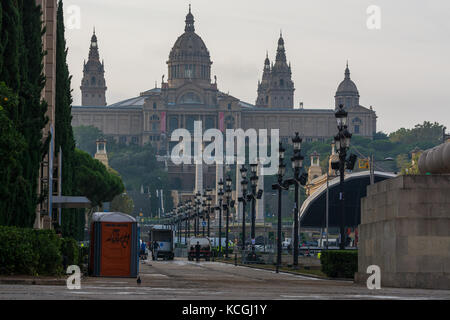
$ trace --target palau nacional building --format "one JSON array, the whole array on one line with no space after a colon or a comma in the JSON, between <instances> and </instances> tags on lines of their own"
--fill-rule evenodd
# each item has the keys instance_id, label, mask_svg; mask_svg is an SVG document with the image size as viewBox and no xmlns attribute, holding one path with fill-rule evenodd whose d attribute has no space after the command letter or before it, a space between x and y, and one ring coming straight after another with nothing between
<instances>
[{"instance_id":1,"label":"palau nacional building","mask_svg":"<svg viewBox=\"0 0 450 320\"><path fill-rule=\"evenodd\" d=\"M370 108L363 107L359 103L360 96L356 85L351 79L348 64L344 74L344 79L339 85L335 94L335 106L325 109L304 109L302 103L296 104L294 100L295 87L292 78L291 65L286 56L285 43L281 33L277 44L275 61L270 62L268 55L264 62L261 79L257 86L254 104L242 101L238 98L220 91L217 79L211 72L212 62L210 52L201 37L195 32L194 17L190 8L185 21L184 33L180 35L171 48L167 62L167 79L163 76L160 86L138 94L129 99L108 105L106 101L107 88L104 65L100 58L96 34L92 36L88 60L84 64L82 84L81 82L82 106L72 106L73 126L92 125L99 128L105 135L112 136L120 143L154 144L160 159L166 158L175 142L170 142L171 132L178 128L194 129L194 121L202 121L204 129L215 128L225 131L227 129L279 129L281 142L290 143L294 133L299 132L305 142L324 141L334 136L337 131L334 111L340 104L344 105L349 114L349 129L353 134L371 138L376 131L376 113ZM195 176L195 167L183 165L175 167L168 164L169 175L179 179L181 190L191 190ZM203 171L205 186L215 186L216 169L205 167Z\"/></svg>"}]
</instances>

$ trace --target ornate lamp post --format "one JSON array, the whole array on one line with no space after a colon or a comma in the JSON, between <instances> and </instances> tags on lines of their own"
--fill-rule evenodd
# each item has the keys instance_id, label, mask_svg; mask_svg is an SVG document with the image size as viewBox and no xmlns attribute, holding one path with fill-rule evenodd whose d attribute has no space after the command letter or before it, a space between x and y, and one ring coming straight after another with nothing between
<instances>
[{"instance_id":1,"label":"ornate lamp post","mask_svg":"<svg viewBox=\"0 0 450 320\"><path fill-rule=\"evenodd\" d=\"M252 201L252 207L251 226L251 230L252 252L252 259L256 258L255 253L255 242L256 234L255 230L256 226L255 226L256 204L256 199L261 199L263 192L263 190L256 190L258 182L259 177L258 179L257 172L258 165L259 164L255 163L254 164L250 164L252 175L250 178L251 186L251 193L247 195L247 199Z\"/></svg>"},{"instance_id":2,"label":"ornate lamp post","mask_svg":"<svg viewBox=\"0 0 450 320\"><path fill-rule=\"evenodd\" d=\"M218 191L218 199L219 205L217 209L219 210L219 245L218 249L220 254L222 250L221 238L221 234L222 218L222 208L223 198L224 194L223 189L224 184L222 179L219 180L218 186L219 190Z\"/></svg>"},{"instance_id":3,"label":"ornate lamp post","mask_svg":"<svg viewBox=\"0 0 450 320\"><path fill-rule=\"evenodd\" d=\"M295 196L294 219L294 232L293 265L295 269L298 266L299 236L299 185L305 185L307 181L307 173L301 173L303 166L303 162L304 158L301 154L301 146L302 140L297 131L292 139L294 155L291 159L294 172L294 177L288 181L290 185L294 184L295 188Z\"/></svg>"},{"instance_id":4,"label":"ornate lamp post","mask_svg":"<svg viewBox=\"0 0 450 320\"><path fill-rule=\"evenodd\" d=\"M286 167L284 163L285 150L280 141L279 146L279 158L278 179L277 184L273 184L272 187L273 190L278 190L278 213L277 236L277 261L276 272L278 273L281 265L282 243L282 229L281 231L282 223L282 207L281 209L282 203L282 190L288 190L289 186L286 181L282 181L286 171Z\"/></svg>"},{"instance_id":5,"label":"ornate lamp post","mask_svg":"<svg viewBox=\"0 0 450 320\"><path fill-rule=\"evenodd\" d=\"M187 238L190 237L190 224L191 224L190 220L191 218L192 204L191 200L188 200L187 203L186 207L187 225Z\"/></svg>"},{"instance_id":6,"label":"ornate lamp post","mask_svg":"<svg viewBox=\"0 0 450 320\"><path fill-rule=\"evenodd\" d=\"M182 227L181 224L182 220L181 211L181 204L180 202L175 210L176 211L177 229L177 243L180 244L181 242L181 231Z\"/></svg>"},{"instance_id":7,"label":"ornate lamp post","mask_svg":"<svg viewBox=\"0 0 450 320\"><path fill-rule=\"evenodd\" d=\"M202 218L202 236L205 237L205 223L206 207L206 200L202 201L202 214L201 212ZM203 197L205 200L206 196L206 195L204 195Z\"/></svg>"},{"instance_id":8,"label":"ornate lamp post","mask_svg":"<svg viewBox=\"0 0 450 320\"><path fill-rule=\"evenodd\" d=\"M344 109L343 105L341 104L335 115L337 122L338 134L334 138L335 143L339 157L339 163L340 183L339 187L340 189L340 193L339 197L340 201L340 249L345 249L346 236L345 235L345 212L344 189L344 180L346 159L347 155L347 151L350 146L350 143L352 135L347 129L348 113Z\"/></svg>"},{"instance_id":9,"label":"ornate lamp post","mask_svg":"<svg viewBox=\"0 0 450 320\"><path fill-rule=\"evenodd\" d=\"M207 208L207 233L208 239L210 236L210 217L211 209L212 199L211 194L212 190L210 189L208 189L206 190L207 194L206 202Z\"/></svg>"},{"instance_id":10,"label":"ornate lamp post","mask_svg":"<svg viewBox=\"0 0 450 320\"><path fill-rule=\"evenodd\" d=\"M226 181L226 187L225 191L226 203L224 204L224 208L226 211L226 235L225 254L226 258L228 258L229 238L229 219L230 203L232 195L232 191L231 187L232 183L232 180L228 174Z\"/></svg>"},{"instance_id":11,"label":"ornate lamp post","mask_svg":"<svg viewBox=\"0 0 450 320\"><path fill-rule=\"evenodd\" d=\"M201 193L198 191L195 196L195 201L194 199L196 212L194 226L195 224L195 236L198 236L199 232L199 220L201 205Z\"/></svg>"},{"instance_id":12,"label":"ornate lamp post","mask_svg":"<svg viewBox=\"0 0 450 320\"><path fill-rule=\"evenodd\" d=\"M242 250L244 251L246 246L245 245L246 238L245 234L246 228L246 210L247 198L246 200L248 187L247 173L247 169L243 164L240 170L242 179L241 181L242 191L242 196L237 200L243 203L242 220Z\"/></svg>"}]
</instances>

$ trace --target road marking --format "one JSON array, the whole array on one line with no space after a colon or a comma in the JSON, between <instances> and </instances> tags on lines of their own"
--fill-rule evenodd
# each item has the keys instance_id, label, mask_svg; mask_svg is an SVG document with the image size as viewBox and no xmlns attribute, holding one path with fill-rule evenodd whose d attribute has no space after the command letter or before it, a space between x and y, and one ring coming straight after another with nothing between
<instances>
[{"instance_id":1,"label":"road marking","mask_svg":"<svg viewBox=\"0 0 450 320\"><path fill-rule=\"evenodd\" d=\"M430 300L434 298L426 297L415 297L397 296L393 296L385 295L387 296L379 295L341 295L338 294L334 295L279 295L283 298L294 299L317 299L321 300L326 299L333 299L331 300L340 299L353 299L357 298L364 299L373 299L396 300Z\"/></svg>"}]
</instances>

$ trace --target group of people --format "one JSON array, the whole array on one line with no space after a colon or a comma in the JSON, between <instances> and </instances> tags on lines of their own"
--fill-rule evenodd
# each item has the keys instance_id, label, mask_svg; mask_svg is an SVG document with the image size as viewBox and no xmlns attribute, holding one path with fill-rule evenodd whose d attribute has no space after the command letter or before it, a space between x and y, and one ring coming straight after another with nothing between
<instances>
[{"instance_id":1,"label":"group of people","mask_svg":"<svg viewBox=\"0 0 450 320\"><path fill-rule=\"evenodd\" d=\"M148 256L147 249L152 252L152 254L153 260L157 259L157 252L159 248L159 245L157 241L150 241L147 243L144 241L140 240L140 257L142 260L146 260Z\"/></svg>"}]
</instances>

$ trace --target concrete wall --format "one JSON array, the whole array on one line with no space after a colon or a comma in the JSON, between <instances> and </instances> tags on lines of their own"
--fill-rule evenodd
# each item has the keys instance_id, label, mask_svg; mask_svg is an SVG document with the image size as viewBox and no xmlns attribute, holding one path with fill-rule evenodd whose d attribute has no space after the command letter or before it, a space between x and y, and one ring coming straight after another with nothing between
<instances>
[{"instance_id":1,"label":"concrete wall","mask_svg":"<svg viewBox=\"0 0 450 320\"><path fill-rule=\"evenodd\" d=\"M366 197L362 199L361 222L359 228L358 273L354 276L357 282L365 282L367 278L366 270L369 265L378 265L381 270L381 286L421 288L450 289L450 175L416 175L414 176L400 176L396 178L384 181L368 187Z\"/></svg>"}]
</instances>

